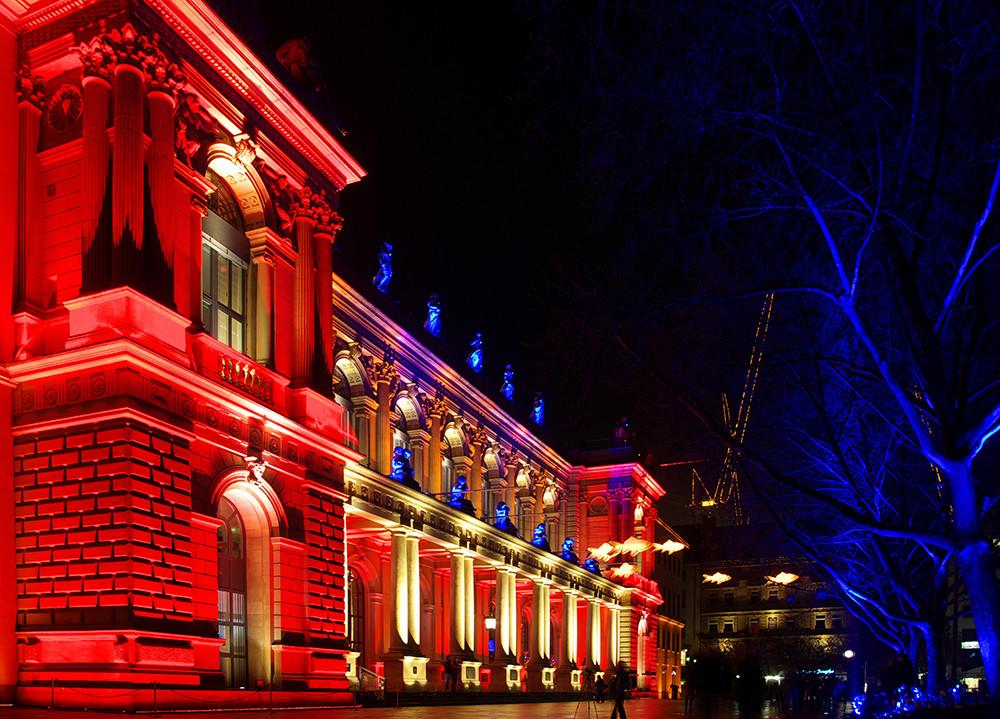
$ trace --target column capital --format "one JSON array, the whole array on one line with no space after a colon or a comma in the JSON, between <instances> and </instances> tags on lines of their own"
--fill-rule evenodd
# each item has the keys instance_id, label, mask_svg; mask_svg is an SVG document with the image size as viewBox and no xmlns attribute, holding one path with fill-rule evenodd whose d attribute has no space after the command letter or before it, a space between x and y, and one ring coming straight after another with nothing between
<instances>
[{"instance_id":1,"label":"column capital","mask_svg":"<svg viewBox=\"0 0 1000 719\"><path fill-rule=\"evenodd\" d=\"M447 414L447 405L443 393L438 391L434 397L426 395L421 395L425 413L429 417L435 417L440 418Z\"/></svg>"},{"instance_id":2,"label":"column capital","mask_svg":"<svg viewBox=\"0 0 1000 719\"><path fill-rule=\"evenodd\" d=\"M487 432L482 427L480 422L476 427L469 426L466 430L466 435L471 445L477 450L490 442Z\"/></svg>"}]
</instances>

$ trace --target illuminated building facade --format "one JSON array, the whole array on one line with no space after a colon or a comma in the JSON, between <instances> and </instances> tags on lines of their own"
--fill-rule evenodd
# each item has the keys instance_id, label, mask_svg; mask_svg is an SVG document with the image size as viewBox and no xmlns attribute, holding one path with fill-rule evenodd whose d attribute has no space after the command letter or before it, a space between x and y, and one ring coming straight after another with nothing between
<instances>
[{"instance_id":1,"label":"illuminated building facade","mask_svg":"<svg viewBox=\"0 0 1000 719\"><path fill-rule=\"evenodd\" d=\"M646 685L657 659L656 607L662 602L651 576L656 501L664 490L636 463L591 466L567 462L517 420L465 370L427 350L430 334L392 316L373 291L348 282L333 266L340 190L365 176L363 169L290 91L280 69L254 55L202 0L3 1L2 53L17 87L0 95L2 227L11 259L0 272L0 295L12 310L0 314L4 430L0 436L0 702L102 708L294 705L343 703L366 677L406 691L440 687L444 658L457 657L466 691L572 690L579 687L581 666L627 663ZM574 538L582 560L586 546L611 545L604 578L559 556L565 538ZM527 539L545 522L550 552L476 517L493 517L501 500L510 508L518 533ZM412 482L391 476L396 447L411 451ZM468 497L455 488L466 477Z\"/></svg>"}]
</instances>

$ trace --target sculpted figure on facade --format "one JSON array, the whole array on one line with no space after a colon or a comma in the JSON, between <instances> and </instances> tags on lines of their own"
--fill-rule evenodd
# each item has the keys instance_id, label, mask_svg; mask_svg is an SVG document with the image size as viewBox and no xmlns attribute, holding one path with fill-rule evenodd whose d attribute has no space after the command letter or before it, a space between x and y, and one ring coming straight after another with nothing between
<instances>
[{"instance_id":1,"label":"sculpted figure on facade","mask_svg":"<svg viewBox=\"0 0 1000 719\"><path fill-rule=\"evenodd\" d=\"M177 157L189 167L203 171L207 163L207 148L210 140L214 135L214 122L211 117L201 106L198 97L192 93L177 91L174 121L175 125L175 149Z\"/></svg>"},{"instance_id":2,"label":"sculpted figure on facade","mask_svg":"<svg viewBox=\"0 0 1000 719\"><path fill-rule=\"evenodd\" d=\"M536 526L533 532L533 537L531 544L546 551L551 551L547 535L547 531L545 523L543 521Z\"/></svg>"},{"instance_id":3,"label":"sculpted figure on facade","mask_svg":"<svg viewBox=\"0 0 1000 719\"><path fill-rule=\"evenodd\" d=\"M481 333L477 332L474 339L470 344L471 350L466 363L477 373L482 370L483 360L482 340Z\"/></svg>"},{"instance_id":4,"label":"sculpted figure on facade","mask_svg":"<svg viewBox=\"0 0 1000 719\"><path fill-rule=\"evenodd\" d=\"M468 486L465 477L460 476L452 487L448 504L453 507L470 515L475 516L475 508L471 501L467 498Z\"/></svg>"},{"instance_id":5,"label":"sculpted figure on facade","mask_svg":"<svg viewBox=\"0 0 1000 719\"><path fill-rule=\"evenodd\" d=\"M599 576L603 576L598 563L597 559L589 554L583 565L586 570L591 572Z\"/></svg>"},{"instance_id":6,"label":"sculpted figure on facade","mask_svg":"<svg viewBox=\"0 0 1000 719\"><path fill-rule=\"evenodd\" d=\"M427 303L427 318L423 326L431 334L437 338L440 334L442 326L440 317L441 313L441 306L437 294L432 294Z\"/></svg>"},{"instance_id":7,"label":"sculpted figure on facade","mask_svg":"<svg viewBox=\"0 0 1000 719\"><path fill-rule=\"evenodd\" d=\"M503 531L518 538L519 534L514 523L510 520L510 509L504 501L500 501L496 508L496 519L494 526Z\"/></svg>"},{"instance_id":8,"label":"sculpted figure on facade","mask_svg":"<svg viewBox=\"0 0 1000 719\"><path fill-rule=\"evenodd\" d=\"M507 364L503 376L503 384L501 390L501 392L505 398L512 401L514 389L513 381L514 375L511 364Z\"/></svg>"},{"instance_id":9,"label":"sculpted figure on facade","mask_svg":"<svg viewBox=\"0 0 1000 719\"><path fill-rule=\"evenodd\" d=\"M579 558L575 551L575 542L573 538L567 537L563 543L560 555L563 559L572 563L575 565L579 565Z\"/></svg>"},{"instance_id":10,"label":"sculpted figure on facade","mask_svg":"<svg viewBox=\"0 0 1000 719\"><path fill-rule=\"evenodd\" d=\"M541 392L536 392L531 413L531 419L539 426L543 425L545 408L544 400Z\"/></svg>"},{"instance_id":11,"label":"sculpted figure on facade","mask_svg":"<svg viewBox=\"0 0 1000 719\"><path fill-rule=\"evenodd\" d=\"M40 109L44 106L45 87L45 80L40 76L33 74L27 65L21 67L16 76L16 90L18 102L28 102Z\"/></svg>"},{"instance_id":12,"label":"sculpted figure on facade","mask_svg":"<svg viewBox=\"0 0 1000 719\"><path fill-rule=\"evenodd\" d=\"M379 266L379 270L373 278L373 283L378 290L384 293L388 292L388 284L392 276L393 271L391 267L393 246L388 243L383 243L378 258Z\"/></svg>"},{"instance_id":13,"label":"sculpted figure on facade","mask_svg":"<svg viewBox=\"0 0 1000 719\"><path fill-rule=\"evenodd\" d=\"M391 464L390 478L401 483L405 486L420 492L421 488L414 478L414 473L410 463L410 459L412 455L412 451L404 447L396 447L393 452Z\"/></svg>"}]
</instances>

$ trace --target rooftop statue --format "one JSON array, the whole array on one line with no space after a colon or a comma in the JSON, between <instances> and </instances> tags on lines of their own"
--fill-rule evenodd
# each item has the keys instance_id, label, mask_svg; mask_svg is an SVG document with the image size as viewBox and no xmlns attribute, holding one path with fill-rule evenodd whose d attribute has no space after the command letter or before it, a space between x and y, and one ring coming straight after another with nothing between
<instances>
[{"instance_id":1,"label":"rooftop statue","mask_svg":"<svg viewBox=\"0 0 1000 719\"><path fill-rule=\"evenodd\" d=\"M588 557L585 561L583 566L587 570L599 576L603 576L601 571L599 567L598 561L592 556L588 555Z\"/></svg>"},{"instance_id":2,"label":"rooftop statue","mask_svg":"<svg viewBox=\"0 0 1000 719\"><path fill-rule=\"evenodd\" d=\"M548 540L546 526L544 522L538 524L534 530L531 544L546 551L551 551Z\"/></svg>"},{"instance_id":3,"label":"rooftop statue","mask_svg":"<svg viewBox=\"0 0 1000 719\"><path fill-rule=\"evenodd\" d=\"M467 359L467 364L477 373L482 370L483 359L483 355L481 333L477 332L474 339L470 344L472 349Z\"/></svg>"},{"instance_id":4,"label":"rooftop statue","mask_svg":"<svg viewBox=\"0 0 1000 719\"><path fill-rule=\"evenodd\" d=\"M574 548L575 543L574 539L567 537L562 544L561 557L575 565L579 565L579 559L577 554L575 553Z\"/></svg>"},{"instance_id":5,"label":"rooftop statue","mask_svg":"<svg viewBox=\"0 0 1000 719\"><path fill-rule=\"evenodd\" d=\"M622 416L616 426L614 434L615 440L622 442L631 442L632 436L627 418L626 416Z\"/></svg>"},{"instance_id":6,"label":"rooftop statue","mask_svg":"<svg viewBox=\"0 0 1000 719\"><path fill-rule=\"evenodd\" d=\"M496 521L494 526L501 530L506 532L511 535L517 537L519 536L515 525L510 519L510 509L504 501L500 501L496 508Z\"/></svg>"},{"instance_id":7,"label":"rooftop statue","mask_svg":"<svg viewBox=\"0 0 1000 719\"><path fill-rule=\"evenodd\" d=\"M536 392L533 405L531 412L531 419L539 426L543 425L545 407L541 392Z\"/></svg>"},{"instance_id":8,"label":"rooftop statue","mask_svg":"<svg viewBox=\"0 0 1000 719\"><path fill-rule=\"evenodd\" d=\"M501 390L504 397L512 401L514 389L513 381L514 373L510 364L507 364L503 377L503 384Z\"/></svg>"},{"instance_id":9,"label":"rooftop statue","mask_svg":"<svg viewBox=\"0 0 1000 719\"><path fill-rule=\"evenodd\" d=\"M440 335L441 329L441 319L440 321L441 308L437 294L432 294L427 303L427 307L428 311L427 318L423 326L429 333L436 337Z\"/></svg>"},{"instance_id":10,"label":"rooftop statue","mask_svg":"<svg viewBox=\"0 0 1000 719\"><path fill-rule=\"evenodd\" d=\"M468 486L465 478L460 476L450 491L450 496L449 505L459 510L475 516L475 508L471 501L467 498Z\"/></svg>"},{"instance_id":11,"label":"rooftop statue","mask_svg":"<svg viewBox=\"0 0 1000 719\"><path fill-rule=\"evenodd\" d=\"M373 283L378 290L384 293L388 292L388 284L392 276L392 268L391 264L392 258L392 244L384 243L378 257L380 267L378 272L373 279Z\"/></svg>"},{"instance_id":12,"label":"rooftop statue","mask_svg":"<svg viewBox=\"0 0 1000 719\"><path fill-rule=\"evenodd\" d=\"M410 450L404 447L396 447L393 453L389 478L399 482L408 487L417 491L421 491L421 488L414 478L414 473L409 461L412 454Z\"/></svg>"}]
</instances>

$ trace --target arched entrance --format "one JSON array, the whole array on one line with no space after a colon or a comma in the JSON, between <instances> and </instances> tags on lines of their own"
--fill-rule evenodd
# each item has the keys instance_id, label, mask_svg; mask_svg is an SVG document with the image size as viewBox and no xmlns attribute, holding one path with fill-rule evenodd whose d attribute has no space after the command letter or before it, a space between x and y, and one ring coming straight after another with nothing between
<instances>
[{"instance_id":1,"label":"arched entrance","mask_svg":"<svg viewBox=\"0 0 1000 719\"><path fill-rule=\"evenodd\" d=\"M218 517L223 521L217 532L218 562L218 582L219 636L225 641L220 650L220 663L226 686L234 688L247 688L247 627L245 542L246 533L236 508L225 496L219 503Z\"/></svg>"},{"instance_id":2,"label":"arched entrance","mask_svg":"<svg viewBox=\"0 0 1000 719\"><path fill-rule=\"evenodd\" d=\"M216 491L216 514L221 523L217 531L219 580L218 601L220 638L225 640L220 652L220 666L227 686L234 688L253 688L259 685L281 684L278 672L272 677L271 637L273 624L271 538L280 536L283 516L279 501L268 484L248 481L246 471L234 473L220 483Z\"/></svg>"},{"instance_id":3,"label":"arched entrance","mask_svg":"<svg viewBox=\"0 0 1000 719\"><path fill-rule=\"evenodd\" d=\"M359 653L356 662L359 667L368 668L368 664L365 644L365 610L366 604L364 594L364 586L358 573L354 568L348 570L347 615L347 642L349 651Z\"/></svg>"}]
</instances>

